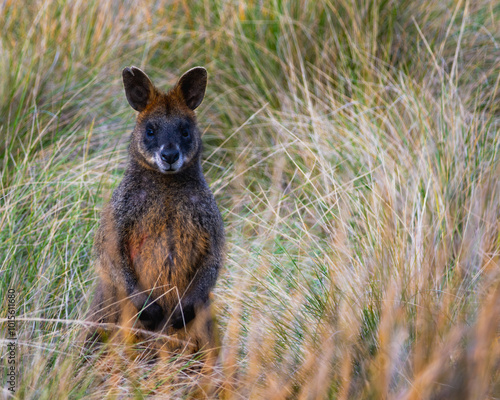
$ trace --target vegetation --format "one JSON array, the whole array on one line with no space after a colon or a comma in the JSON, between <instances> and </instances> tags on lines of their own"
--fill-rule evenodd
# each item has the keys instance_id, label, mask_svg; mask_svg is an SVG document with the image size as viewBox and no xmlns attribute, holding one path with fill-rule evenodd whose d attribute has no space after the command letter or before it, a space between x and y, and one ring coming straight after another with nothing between
<instances>
[{"instance_id":1,"label":"vegetation","mask_svg":"<svg viewBox=\"0 0 500 400\"><path fill-rule=\"evenodd\" d=\"M227 262L214 293L221 338L221 365L208 378L224 391L209 397L235 399L500 399L500 140L500 4L493 0L403 0L233 1L76 1L50 0L26 2L8 0L0 3L0 234L2 337L7 335L7 293L10 288L17 292L17 399L182 398L202 380L191 368L196 359L182 363L166 359L155 363L118 345L103 353L83 355L80 337L84 316L94 289L92 241L103 205L121 178L127 160L126 145L135 119L122 91L121 70L130 64L143 68L160 87L168 88L185 70L200 64L208 69L210 87L197 115L204 132L204 168L225 220L227 235Z\"/></svg>"}]
</instances>

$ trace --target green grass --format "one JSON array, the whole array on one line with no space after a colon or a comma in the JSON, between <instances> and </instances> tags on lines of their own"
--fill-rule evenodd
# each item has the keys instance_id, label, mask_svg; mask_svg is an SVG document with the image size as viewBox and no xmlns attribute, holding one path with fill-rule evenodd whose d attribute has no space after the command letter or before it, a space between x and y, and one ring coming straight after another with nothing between
<instances>
[{"instance_id":1,"label":"green grass","mask_svg":"<svg viewBox=\"0 0 500 400\"><path fill-rule=\"evenodd\" d=\"M227 235L227 260L214 293L221 337L221 367L212 378L226 388L225 398L244 399L489 399L500 398L500 183L500 90L500 6L494 1L369 0L238 2L120 2L102 1L76 2L49 0L37 2L6 1L0 5L0 240L2 319L7 316L7 289L16 289L19 345L17 399L183 397L199 380L182 372L185 366L165 361L151 366L144 360L126 358L126 348L111 349L115 357L81 356L81 325L94 288L92 242L101 209L122 177L127 158L126 145L135 120L121 87L121 69L132 64L143 68L158 86L168 89L185 70L199 64L206 67L210 77L206 97L197 112L205 143L203 166L224 218ZM6 337L6 319L0 327Z\"/></svg>"}]
</instances>

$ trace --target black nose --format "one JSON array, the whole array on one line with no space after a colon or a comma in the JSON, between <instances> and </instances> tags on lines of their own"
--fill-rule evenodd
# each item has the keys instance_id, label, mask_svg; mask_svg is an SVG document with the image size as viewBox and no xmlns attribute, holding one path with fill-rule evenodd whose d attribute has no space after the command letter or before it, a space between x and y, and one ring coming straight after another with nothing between
<instances>
[{"instance_id":1,"label":"black nose","mask_svg":"<svg viewBox=\"0 0 500 400\"><path fill-rule=\"evenodd\" d=\"M164 149L166 150L162 150L160 154L163 161L167 163L172 164L176 162L179 158L179 151L175 149Z\"/></svg>"}]
</instances>

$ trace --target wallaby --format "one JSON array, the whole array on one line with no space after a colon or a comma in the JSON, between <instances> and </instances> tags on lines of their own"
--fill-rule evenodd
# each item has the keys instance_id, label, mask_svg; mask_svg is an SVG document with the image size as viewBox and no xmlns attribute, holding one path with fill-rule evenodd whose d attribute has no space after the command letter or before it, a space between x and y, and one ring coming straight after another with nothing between
<instances>
[{"instance_id":1,"label":"wallaby","mask_svg":"<svg viewBox=\"0 0 500 400\"><path fill-rule=\"evenodd\" d=\"M166 93L156 88L146 74L137 67L123 69L122 75L126 96L131 107L139 112L129 145L129 162L123 179L113 194L111 200L103 210L100 226L95 237L96 264L99 280L96 294L91 308L90 319L95 322L110 323L164 333L188 332L182 338L189 340L199 347L215 344L209 295L216 282L223 259L224 233L223 221L212 193L204 177L201 164L202 142L194 111L203 100L207 82L207 71L199 66L186 72L172 89Z\"/></svg>"}]
</instances>

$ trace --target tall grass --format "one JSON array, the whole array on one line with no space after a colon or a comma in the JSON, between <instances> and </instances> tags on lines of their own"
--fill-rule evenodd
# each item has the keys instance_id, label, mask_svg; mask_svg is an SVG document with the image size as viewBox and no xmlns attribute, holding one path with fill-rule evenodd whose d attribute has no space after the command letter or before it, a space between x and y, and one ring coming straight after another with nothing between
<instances>
[{"instance_id":1,"label":"tall grass","mask_svg":"<svg viewBox=\"0 0 500 400\"><path fill-rule=\"evenodd\" d=\"M500 217L499 156L500 8L497 1L366 0L241 2L133 1L47 1L5 1L0 6L0 183L0 239L2 317L6 316L7 289L17 291L18 375L16 398L183 398L205 378L217 385L217 396L232 399L500 399ZM82 355L79 332L94 286L92 240L103 205L122 176L134 113L127 105L120 80L120 69L131 64L144 68L158 85L167 88L187 68L203 64L209 71L209 88L197 115L205 136L204 168L224 218L227 234L227 260L214 294L221 339L220 365L209 378L186 372L196 360L182 363L165 360L151 364L138 352L135 359L120 347L110 349L111 355ZM0 328L6 338L6 319Z\"/></svg>"}]
</instances>

